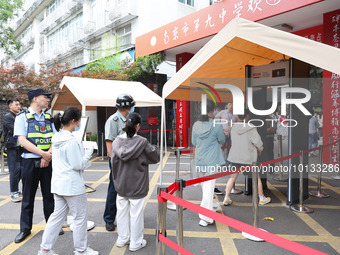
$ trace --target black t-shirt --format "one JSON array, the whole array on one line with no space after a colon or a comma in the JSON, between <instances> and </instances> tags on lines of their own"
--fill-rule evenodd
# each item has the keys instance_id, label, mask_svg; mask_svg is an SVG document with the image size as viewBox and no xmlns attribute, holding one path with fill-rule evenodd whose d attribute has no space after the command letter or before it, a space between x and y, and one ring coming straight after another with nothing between
<instances>
[{"instance_id":1,"label":"black t-shirt","mask_svg":"<svg viewBox=\"0 0 340 255\"><path fill-rule=\"evenodd\" d=\"M6 114L3 119L3 128L4 140L6 148L13 148L17 146L17 138L15 138L13 137L14 129L14 124L16 115L12 112L10 112Z\"/></svg>"}]
</instances>

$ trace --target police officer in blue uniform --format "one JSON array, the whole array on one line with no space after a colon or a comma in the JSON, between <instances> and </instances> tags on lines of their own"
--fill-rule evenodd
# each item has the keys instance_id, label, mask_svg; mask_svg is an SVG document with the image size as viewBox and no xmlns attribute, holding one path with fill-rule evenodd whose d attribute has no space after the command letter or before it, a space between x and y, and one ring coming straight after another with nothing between
<instances>
[{"instance_id":1,"label":"police officer in blue uniform","mask_svg":"<svg viewBox=\"0 0 340 255\"><path fill-rule=\"evenodd\" d=\"M22 158L22 183L23 187L22 192L23 197L22 204L20 222L20 232L15 239L15 243L19 243L25 240L31 232L35 197L39 182L43 198L43 209L46 222L54 209L54 199L51 191L51 186L52 168L51 164L52 154L51 139L54 132L54 127L52 123L51 115L43 112L43 109L48 107L50 94L45 92L42 88L31 89L27 94L31 105L27 110L22 112L17 115L14 126L14 137L17 137L19 142L23 149Z\"/></svg>"},{"instance_id":2,"label":"police officer in blue uniform","mask_svg":"<svg viewBox=\"0 0 340 255\"><path fill-rule=\"evenodd\" d=\"M128 114L134 111L135 102L131 95L127 94L120 94L116 100L116 104L117 112L108 118L105 124L105 140L107 149L110 172L109 183L104 215L103 217L106 224L106 231L114 231L115 229L114 223L117 211L116 204L116 199L117 193L115 189L112 177L111 157L112 149L112 143L118 135L124 133L123 129L125 126L126 118Z\"/></svg>"}]
</instances>

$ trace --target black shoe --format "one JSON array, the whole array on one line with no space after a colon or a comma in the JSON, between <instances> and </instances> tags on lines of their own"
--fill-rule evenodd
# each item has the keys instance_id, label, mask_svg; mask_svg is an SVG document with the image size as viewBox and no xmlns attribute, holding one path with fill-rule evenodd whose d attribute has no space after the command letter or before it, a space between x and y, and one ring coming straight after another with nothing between
<instances>
[{"instance_id":1,"label":"black shoe","mask_svg":"<svg viewBox=\"0 0 340 255\"><path fill-rule=\"evenodd\" d=\"M215 188L214 191L215 194L218 195L223 195L223 192L221 191L217 188Z\"/></svg>"},{"instance_id":2,"label":"black shoe","mask_svg":"<svg viewBox=\"0 0 340 255\"><path fill-rule=\"evenodd\" d=\"M30 231L28 232L20 232L16 237L14 242L17 243L19 243L25 240L27 237L28 236L32 233Z\"/></svg>"},{"instance_id":3,"label":"black shoe","mask_svg":"<svg viewBox=\"0 0 340 255\"><path fill-rule=\"evenodd\" d=\"M106 223L106 230L109 231L114 231L115 230L115 226L114 223Z\"/></svg>"},{"instance_id":4,"label":"black shoe","mask_svg":"<svg viewBox=\"0 0 340 255\"><path fill-rule=\"evenodd\" d=\"M64 234L64 232L62 228L59 233L59 236Z\"/></svg>"}]
</instances>

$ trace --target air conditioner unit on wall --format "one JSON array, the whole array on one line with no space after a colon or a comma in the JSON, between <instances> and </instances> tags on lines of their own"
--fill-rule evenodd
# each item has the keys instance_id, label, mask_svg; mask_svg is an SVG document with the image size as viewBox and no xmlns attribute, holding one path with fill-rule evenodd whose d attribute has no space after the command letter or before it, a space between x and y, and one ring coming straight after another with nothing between
<instances>
[{"instance_id":1,"label":"air conditioner unit on wall","mask_svg":"<svg viewBox=\"0 0 340 255\"><path fill-rule=\"evenodd\" d=\"M109 19L112 21L116 20L120 18L121 14L118 8L116 7L112 9L111 9L109 13Z\"/></svg>"},{"instance_id":2,"label":"air conditioner unit on wall","mask_svg":"<svg viewBox=\"0 0 340 255\"><path fill-rule=\"evenodd\" d=\"M87 21L89 22L85 25L84 29L84 33L86 34L89 34L94 32L96 28L96 23L91 21Z\"/></svg>"},{"instance_id":3,"label":"air conditioner unit on wall","mask_svg":"<svg viewBox=\"0 0 340 255\"><path fill-rule=\"evenodd\" d=\"M62 47L61 46L57 46L53 51L54 54L57 55L61 54L62 52Z\"/></svg>"}]
</instances>

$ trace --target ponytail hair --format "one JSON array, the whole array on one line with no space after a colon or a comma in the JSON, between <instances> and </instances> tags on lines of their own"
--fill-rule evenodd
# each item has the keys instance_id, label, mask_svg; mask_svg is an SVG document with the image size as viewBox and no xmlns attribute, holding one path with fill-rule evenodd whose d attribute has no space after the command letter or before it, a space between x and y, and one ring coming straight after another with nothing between
<instances>
[{"instance_id":1,"label":"ponytail hair","mask_svg":"<svg viewBox=\"0 0 340 255\"><path fill-rule=\"evenodd\" d=\"M140 114L136 112L132 112L134 113L130 113L127 117L127 119L125 127L123 130L126 132L128 138L132 138L135 135L136 131L136 126L137 124L141 124L142 119L141 118Z\"/></svg>"},{"instance_id":2,"label":"ponytail hair","mask_svg":"<svg viewBox=\"0 0 340 255\"><path fill-rule=\"evenodd\" d=\"M62 125L64 126L69 124L70 122L70 121L74 120L78 121L81 117L81 112L78 108L74 107L65 107L63 113L58 113L55 115L54 116L54 121L53 119L54 125L56 130L59 131Z\"/></svg>"}]
</instances>

